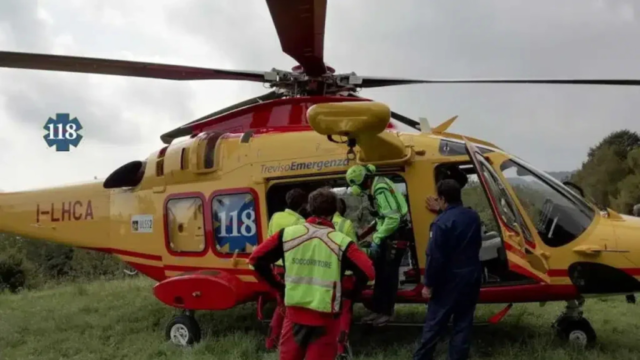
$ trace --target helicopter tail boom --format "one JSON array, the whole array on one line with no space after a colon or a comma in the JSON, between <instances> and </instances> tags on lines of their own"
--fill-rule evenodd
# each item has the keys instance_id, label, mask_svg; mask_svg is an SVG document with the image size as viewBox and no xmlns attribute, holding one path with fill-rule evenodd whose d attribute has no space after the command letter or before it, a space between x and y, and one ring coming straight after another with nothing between
<instances>
[{"instance_id":1,"label":"helicopter tail boom","mask_svg":"<svg viewBox=\"0 0 640 360\"><path fill-rule=\"evenodd\" d=\"M0 232L12 233L26 238L49 241L71 246L94 248L102 247L109 242L110 230L110 193L102 187L100 182L38 190L0 194Z\"/></svg>"}]
</instances>

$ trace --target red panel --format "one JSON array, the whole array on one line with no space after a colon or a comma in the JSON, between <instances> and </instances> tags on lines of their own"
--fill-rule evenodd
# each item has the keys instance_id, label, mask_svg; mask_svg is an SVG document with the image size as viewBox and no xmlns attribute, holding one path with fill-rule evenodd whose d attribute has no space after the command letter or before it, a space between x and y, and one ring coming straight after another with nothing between
<instances>
[{"instance_id":1,"label":"red panel","mask_svg":"<svg viewBox=\"0 0 640 360\"><path fill-rule=\"evenodd\" d=\"M194 310L222 310L229 309L238 304L239 297L242 293L243 282L235 276L222 271L210 270L206 270L198 273L181 275L169 278L154 286L154 295L161 301L170 306Z\"/></svg>"},{"instance_id":2,"label":"red panel","mask_svg":"<svg viewBox=\"0 0 640 360\"><path fill-rule=\"evenodd\" d=\"M212 226L210 213L210 209L208 208L206 198L204 194L200 192L187 192L183 193L177 193L168 195L165 199L163 207L163 227L164 231L165 247L168 253L176 257L204 257L209 251L211 240L211 230ZM205 233L205 246L203 250L198 252L176 252L171 249L169 239L168 221L167 206L169 201L173 199L191 198L196 197L202 200Z\"/></svg>"},{"instance_id":3,"label":"red panel","mask_svg":"<svg viewBox=\"0 0 640 360\"><path fill-rule=\"evenodd\" d=\"M242 194L247 193L251 194L254 200L256 225L257 242L256 247L262 243L262 234L261 230L262 222L260 208L260 199L259 195L255 189L248 187L244 187L240 188L235 188L216 190L210 195L207 202L210 212L209 220L211 224L213 220L213 214L211 213L213 200L216 196L223 195ZM231 258L235 255L232 253L226 254L218 251L215 236L213 229L211 225L208 234L210 230L211 248L214 255L220 258ZM248 258L251 254L244 254L238 253L236 258ZM252 271L252 275L256 273Z\"/></svg>"},{"instance_id":4,"label":"red panel","mask_svg":"<svg viewBox=\"0 0 640 360\"><path fill-rule=\"evenodd\" d=\"M193 132L198 133L205 131L213 131L243 132L250 129L273 128L287 126L303 126L307 129L309 129L306 113L307 109L314 104L332 102L351 102L372 101L368 99L343 97L341 96L319 96L315 97L300 97L279 99L241 108L206 121L192 126Z\"/></svg>"}]
</instances>

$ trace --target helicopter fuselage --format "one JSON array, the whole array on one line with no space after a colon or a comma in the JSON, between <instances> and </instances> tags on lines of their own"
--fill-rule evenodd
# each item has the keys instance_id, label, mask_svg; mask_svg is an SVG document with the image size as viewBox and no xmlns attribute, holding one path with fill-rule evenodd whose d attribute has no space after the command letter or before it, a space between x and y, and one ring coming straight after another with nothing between
<instances>
[{"instance_id":1,"label":"helicopter fuselage","mask_svg":"<svg viewBox=\"0 0 640 360\"><path fill-rule=\"evenodd\" d=\"M246 108L224 121L214 120L198 134L173 143L153 153L144 161L125 165L109 176L106 181L0 195L0 230L31 238L111 253L157 282L155 293L160 300L174 307L198 310L221 310L271 294L267 285L259 279L246 262L252 250L264 240L270 214L283 208L284 192L295 185L308 189L327 185L344 192L344 172L363 157L385 157L392 149L409 154L395 159L378 159L380 175L390 176L404 189L410 209L413 237L401 278L404 284L399 291L399 302L428 302L420 294L430 222L437 216L424 207L425 197L435 194L437 172L443 166L459 166L473 176L475 167L490 166L490 173L484 172L485 180L468 182L467 188L487 196L486 211L493 210L496 226L486 240L487 275L479 300L484 303L539 302L577 299L581 296L629 294L640 290L640 243L636 241L640 230L640 220L612 212L602 213L549 177L487 142L466 138L483 152L480 165L471 162L462 136L444 132L404 133L389 129L361 141L357 159L346 158L347 147L344 143L334 142L310 128L306 110L315 103L326 103L326 98L293 98L261 104L253 111ZM505 173L514 167L539 183L527 199ZM530 206L541 194L547 194L552 207L545 201L534 213ZM485 176L492 176L504 192L493 194ZM288 109L289 119L280 119L283 109ZM259 129L252 128L257 122L268 117L268 124L258 123ZM372 294L368 289L363 295L363 302ZM367 133L367 126L357 131Z\"/></svg>"}]
</instances>

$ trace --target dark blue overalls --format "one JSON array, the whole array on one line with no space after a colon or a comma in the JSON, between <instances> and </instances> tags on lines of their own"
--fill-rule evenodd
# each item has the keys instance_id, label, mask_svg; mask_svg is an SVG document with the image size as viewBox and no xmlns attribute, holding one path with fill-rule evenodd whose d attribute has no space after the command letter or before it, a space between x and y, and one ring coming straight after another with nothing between
<instances>
[{"instance_id":1,"label":"dark blue overalls","mask_svg":"<svg viewBox=\"0 0 640 360\"><path fill-rule=\"evenodd\" d=\"M432 296L429 301L426 320L420 345L414 354L414 360L429 360L433 358L437 341L447 327L449 320L453 316L453 329L450 342L449 360L461 360L468 359L474 314L480 291L482 270L479 255L482 244L480 216L475 211L459 203L449 205L431 224L425 273L425 286L432 289Z\"/></svg>"}]
</instances>

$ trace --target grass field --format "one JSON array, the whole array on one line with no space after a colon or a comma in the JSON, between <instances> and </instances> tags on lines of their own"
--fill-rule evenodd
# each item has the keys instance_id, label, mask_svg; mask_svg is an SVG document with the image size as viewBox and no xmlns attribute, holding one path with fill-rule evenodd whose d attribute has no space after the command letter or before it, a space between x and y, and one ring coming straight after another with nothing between
<instances>
[{"instance_id":1,"label":"grass field","mask_svg":"<svg viewBox=\"0 0 640 360\"><path fill-rule=\"evenodd\" d=\"M136 278L130 280L69 285L15 295L7 294L0 295L0 359L80 359L84 360L99 359L277 359L277 353L264 351L263 343L265 327L255 320L255 305L247 305L225 312L196 314L203 329L203 342L190 349L178 348L164 341L164 326L175 312L156 300L151 293L152 281ZM563 304L549 304L542 309L536 304L516 306L503 322L494 326L476 328L472 352L473 358L500 359L640 359L640 305L629 305L621 298L587 300L584 312L598 333L598 345L593 349L585 350L573 349L555 338L549 326L562 309ZM373 330L356 326L352 331L351 341L356 359L410 359L421 328L399 327ZM401 320L422 322L425 306L399 306L398 316ZM479 307L478 319L484 319L501 306ZM439 348L440 358L446 358L446 343ZM365 311L359 306L355 311L360 317Z\"/></svg>"}]
</instances>

